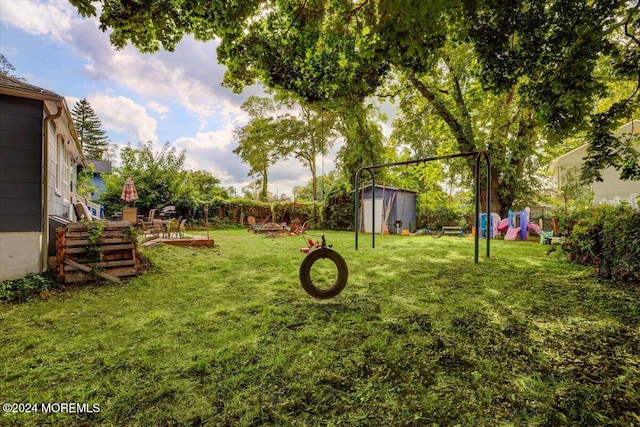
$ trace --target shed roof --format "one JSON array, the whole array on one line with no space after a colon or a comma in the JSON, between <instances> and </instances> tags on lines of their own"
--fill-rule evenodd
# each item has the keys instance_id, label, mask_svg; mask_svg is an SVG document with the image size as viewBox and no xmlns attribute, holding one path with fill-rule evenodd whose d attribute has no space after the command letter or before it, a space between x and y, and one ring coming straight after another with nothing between
<instances>
[{"instance_id":1,"label":"shed roof","mask_svg":"<svg viewBox=\"0 0 640 427\"><path fill-rule=\"evenodd\" d=\"M379 188L387 190L397 191L411 193L417 194L417 191L390 186L382 185L380 184L376 184L375 188ZM360 188L360 191L369 189L373 186L370 184Z\"/></svg>"}]
</instances>

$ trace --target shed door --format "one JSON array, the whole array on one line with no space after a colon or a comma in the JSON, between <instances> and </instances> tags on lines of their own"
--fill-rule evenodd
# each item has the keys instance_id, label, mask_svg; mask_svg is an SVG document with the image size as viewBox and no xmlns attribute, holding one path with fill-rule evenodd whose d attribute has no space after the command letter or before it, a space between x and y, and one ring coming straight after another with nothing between
<instances>
[{"instance_id":1,"label":"shed door","mask_svg":"<svg viewBox=\"0 0 640 427\"><path fill-rule=\"evenodd\" d=\"M363 211L364 231L367 233L371 233L374 228L376 233L382 233L381 226L384 220L383 203L383 198L375 198L375 226L372 227L372 199L365 199L363 205Z\"/></svg>"}]
</instances>

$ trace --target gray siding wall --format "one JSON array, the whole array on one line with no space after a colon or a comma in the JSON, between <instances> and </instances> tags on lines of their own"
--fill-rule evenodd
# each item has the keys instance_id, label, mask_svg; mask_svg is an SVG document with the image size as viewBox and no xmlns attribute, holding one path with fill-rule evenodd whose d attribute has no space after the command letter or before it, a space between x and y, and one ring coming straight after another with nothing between
<instances>
[{"instance_id":1,"label":"gray siding wall","mask_svg":"<svg viewBox=\"0 0 640 427\"><path fill-rule=\"evenodd\" d=\"M396 233L397 231L393 224L396 219L402 220L402 227L398 230L410 230L411 226L416 227L416 194L411 192L386 188L384 190L380 187L376 187L375 192L375 198L382 198L384 194L384 206L388 206L393 194L397 194L388 216L387 225L390 233ZM371 199L372 195L371 188L365 190L364 199ZM364 215L371 215L370 211L366 213L363 212ZM377 216L381 213L376 211L375 215ZM364 219L360 219L361 223ZM367 220L371 221L369 217Z\"/></svg>"},{"instance_id":2,"label":"gray siding wall","mask_svg":"<svg viewBox=\"0 0 640 427\"><path fill-rule=\"evenodd\" d=\"M416 217L416 203L415 194L401 191L397 191L396 196L388 222L388 226L391 233L397 231L393 225L393 223L396 219L400 219L402 223L401 231L405 229L410 230L412 225L415 227Z\"/></svg>"},{"instance_id":3,"label":"gray siding wall","mask_svg":"<svg viewBox=\"0 0 640 427\"><path fill-rule=\"evenodd\" d=\"M42 160L42 140L43 102L4 95L0 95L0 232L15 232L42 231L42 214L41 209L42 191L41 182Z\"/></svg>"}]
</instances>

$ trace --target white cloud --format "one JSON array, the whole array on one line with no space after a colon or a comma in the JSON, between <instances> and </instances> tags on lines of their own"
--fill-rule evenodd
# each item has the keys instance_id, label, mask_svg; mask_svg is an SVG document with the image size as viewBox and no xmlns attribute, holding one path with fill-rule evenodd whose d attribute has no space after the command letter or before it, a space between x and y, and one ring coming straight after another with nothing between
<instances>
[{"instance_id":1,"label":"white cloud","mask_svg":"<svg viewBox=\"0 0 640 427\"><path fill-rule=\"evenodd\" d=\"M167 113L171 112L170 108L160 103L153 101L147 102L147 107L156 112L160 114L161 119L167 117Z\"/></svg>"},{"instance_id":2,"label":"white cloud","mask_svg":"<svg viewBox=\"0 0 640 427\"><path fill-rule=\"evenodd\" d=\"M124 134L131 138L133 143L151 141L155 144L159 142L156 134L157 124L156 120L149 116L144 106L137 104L132 100L123 96L112 97L107 95L100 94L88 96L88 101L99 116L106 130L110 130Z\"/></svg>"},{"instance_id":3,"label":"white cloud","mask_svg":"<svg viewBox=\"0 0 640 427\"><path fill-rule=\"evenodd\" d=\"M97 18L82 18L67 1L38 2L26 1L1 1L2 21L31 34L48 37L72 50L82 58L85 75L94 80L117 83L130 89L148 99L164 99L181 105L188 110L202 117L210 117L228 113L252 93L259 94L263 92L259 87L248 88L242 96L220 86L226 68L217 63L216 50L219 41L199 42L187 35L177 46L174 52L163 51L153 54L143 54L131 45L117 52L110 44L108 34L101 32Z\"/></svg>"},{"instance_id":4,"label":"white cloud","mask_svg":"<svg viewBox=\"0 0 640 427\"><path fill-rule=\"evenodd\" d=\"M68 40L68 36L73 26L74 14L74 10L68 2L56 2L44 3L29 1L2 1L0 4L0 13L2 16L2 21L21 29L31 34L48 36L55 40L60 42Z\"/></svg>"}]
</instances>

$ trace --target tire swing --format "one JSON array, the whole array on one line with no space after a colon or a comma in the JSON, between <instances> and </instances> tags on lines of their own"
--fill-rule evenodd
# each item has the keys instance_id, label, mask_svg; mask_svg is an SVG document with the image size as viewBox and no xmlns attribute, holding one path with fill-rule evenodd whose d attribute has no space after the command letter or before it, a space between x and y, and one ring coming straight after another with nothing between
<instances>
[{"instance_id":1,"label":"tire swing","mask_svg":"<svg viewBox=\"0 0 640 427\"><path fill-rule=\"evenodd\" d=\"M348 276L348 268L346 263L340 254L326 245L325 238L323 234L321 246L314 250L310 251L301 264L299 275L302 286L307 293L313 297L319 299L330 299L340 294L347 284ZM314 281L311 276L312 268L316 262L322 260L328 260L332 262L337 269L337 276L334 282L329 287L320 286L320 280Z\"/></svg>"},{"instance_id":2,"label":"tire swing","mask_svg":"<svg viewBox=\"0 0 640 427\"><path fill-rule=\"evenodd\" d=\"M304 290L311 296L318 299L329 299L335 297L340 294L347 284L348 276L348 268L346 263L340 254L332 249L326 242L323 228L323 231L320 246L315 249L311 249L302 262L299 272L299 276L301 284ZM333 269L326 264L332 264L337 270L337 277L327 272ZM323 208L325 198L324 183L323 178L322 185ZM322 159L322 176L324 176L324 150L320 150L323 152ZM314 271L315 281L312 277L312 269ZM330 263L323 262L326 260L330 261ZM313 269L315 264L317 269Z\"/></svg>"}]
</instances>

